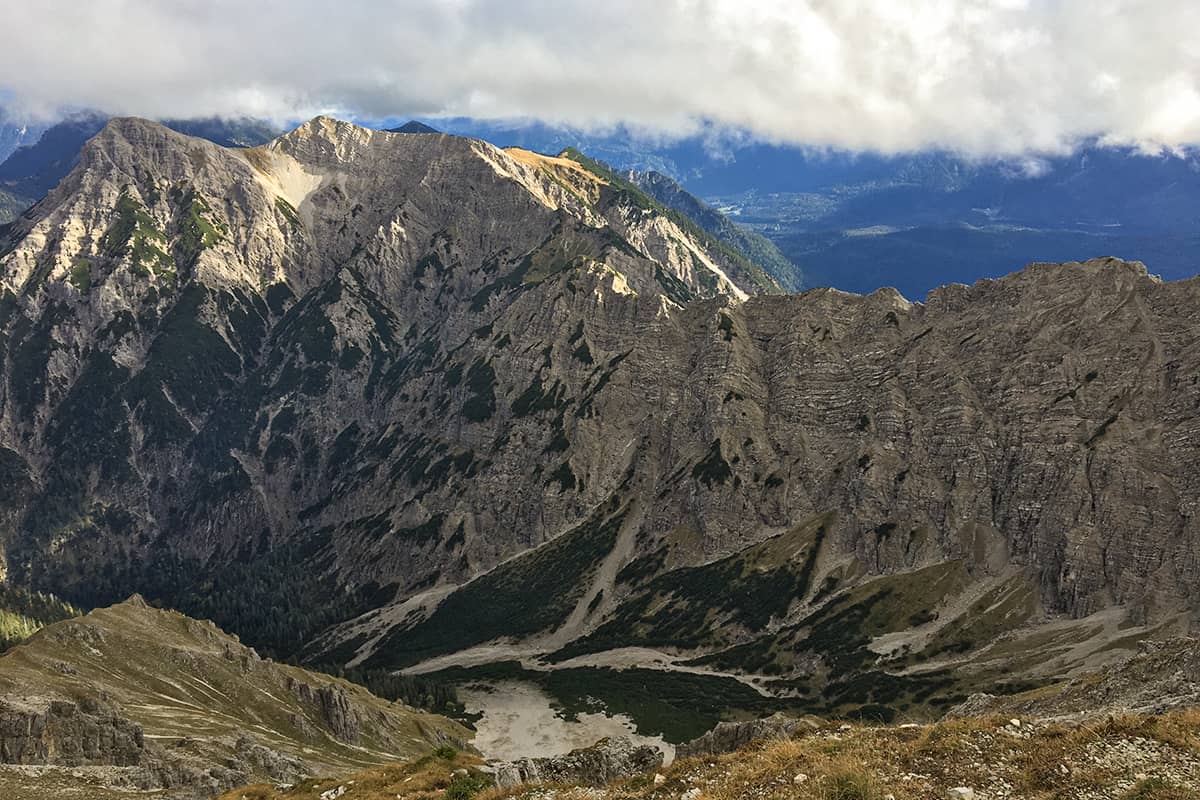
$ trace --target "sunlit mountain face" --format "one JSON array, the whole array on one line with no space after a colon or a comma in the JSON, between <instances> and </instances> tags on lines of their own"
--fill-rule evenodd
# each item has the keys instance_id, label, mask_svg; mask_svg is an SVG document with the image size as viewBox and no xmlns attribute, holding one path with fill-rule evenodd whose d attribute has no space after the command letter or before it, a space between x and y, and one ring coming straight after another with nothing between
<instances>
[{"instance_id":1,"label":"sunlit mountain face","mask_svg":"<svg viewBox=\"0 0 1200 800\"><path fill-rule=\"evenodd\" d=\"M747 135L717 134L664 142L621 127L602 135L537 123L517 124L450 119L427 121L442 130L551 153L574 146L624 169L664 173L741 225L768 237L804 274L804 286L830 286L863 294L884 286L896 287L909 299L920 300L935 286L1003 275L1025 263L1109 255L1146 262L1150 271L1171 279L1195 275L1200 234L1200 160L1193 149L1150 151L1085 142L1068 154L975 159L941 151L891 156L755 143Z\"/></svg>"}]
</instances>

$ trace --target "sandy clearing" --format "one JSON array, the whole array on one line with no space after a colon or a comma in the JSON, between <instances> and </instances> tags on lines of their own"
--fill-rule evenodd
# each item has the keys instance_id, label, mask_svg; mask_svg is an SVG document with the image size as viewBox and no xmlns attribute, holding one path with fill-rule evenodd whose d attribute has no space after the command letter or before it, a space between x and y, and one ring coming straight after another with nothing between
<instances>
[{"instance_id":1,"label":"sandy clearing","mask_svg":"<svg viewBox=\"0 0 1200 800\"><path fill-rule=\"evenodd\" d=\"M474 683L457 691L469 712L483 714L476 726L477 732L473 743L486 758L508 760L525 757L559 755L581 747L587 747L604 737L625 736L640 744L648 744L661 750L668 762L674 757L674 746L664 741L661 736L650 737L638 734L632 720L625 716L596 713L580 713L576 720L566 720L553 707L551 697L535 685L516 681L502 681L491 683Z\"/></svg>"}]
</instances>

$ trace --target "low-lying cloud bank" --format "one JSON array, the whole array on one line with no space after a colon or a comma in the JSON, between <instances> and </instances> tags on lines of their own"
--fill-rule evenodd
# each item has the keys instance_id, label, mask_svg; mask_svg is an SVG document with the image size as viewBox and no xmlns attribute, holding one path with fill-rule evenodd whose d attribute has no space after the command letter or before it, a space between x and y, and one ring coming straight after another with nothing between
<instances>
[{"instance_id":1,"label":"low-lying cloud bank","mask_svg":"<svg viewBox=\"0 0 1200 800\"><path fill-rule=\"evenodd\" d=\"M17 112L48 117L74 106L155 117L258 116L284 121L327 111L364 118L455 115L487 119L523 117L593 129L621 123L659 135L683 136L707 126L735 128L768 141L886 153L939 147L981 156L1062 151L1085 137L1155 148L1200 144L1200 5L1191 0L931 0L911 3L882 0L435 0L250 1L45 0L8 6L0 36L0 84Z\"/></svg>"}]
</instances>

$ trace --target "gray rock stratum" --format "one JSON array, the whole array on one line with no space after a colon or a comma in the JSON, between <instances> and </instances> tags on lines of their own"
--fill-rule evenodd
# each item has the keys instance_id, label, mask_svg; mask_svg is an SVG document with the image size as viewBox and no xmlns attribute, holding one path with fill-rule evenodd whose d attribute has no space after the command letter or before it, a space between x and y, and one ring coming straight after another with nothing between
<instances>
[{"instance_id":1,"label":"gray rock stratum","mask_svg":"<svg viewBox=\"0 0 1200 800\"><path fill-rule=\"evenodd\" d=\"M700 737L677 747L675 755L677 759L709 757L736 751L756 741L772 739L786 739L801 732L815 730L821 727L820 720L796 718L777 713L769 717L737 722L722 722Z\"/></svg>"},{"instance_id":2,"label":"gray rock stratum","mask_svg":"<svg viewBox=\"0 0 1200 800\"><path fill-rule=\"evenodd\" d=\"M654 747L635 744L627 738L605 738L586 748L580 748L559 756L531 758L493 764L496 785L502 788L530 784L580 784L590 786L603 786L661 766L663 759L662 753Z\"/></svg>"},{"instance_id":3,"label":"gray rock stratum","mask_svg":"<svg viewBox=\"0 0 1200 800\"><path fill-rule=\"evenodd\" d=\"M192 613L212 617L258 645L326 660L406 667L485 645L563 661L631 646L655 649L690 669L751 673L822 710L949 701L1013 678L1040 680L1120 653L1140 637L1193 627L1200 586L1200 319L1200 280L1161 283L1140 264L1112 260L1034 265L1001 279L944 287L915 304L886 289L864 297L825 289L780 297L767 279L611 173L581 157L549 157L445 135L382 133L320 117L263 147L233 151L138 120L115 120L87 145L75 172L0 236L0 536L9 580L95 605L137 590Z\"/></svg>"}]
</instances>

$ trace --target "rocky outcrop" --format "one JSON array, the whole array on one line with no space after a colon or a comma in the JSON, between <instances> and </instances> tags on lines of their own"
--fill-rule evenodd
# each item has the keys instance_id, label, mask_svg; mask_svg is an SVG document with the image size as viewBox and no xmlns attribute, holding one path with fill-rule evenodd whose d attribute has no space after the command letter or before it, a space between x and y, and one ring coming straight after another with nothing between
<instances>
[{"instance_id":1,"label":"rocky outcrop","mask_svg":"<svg viewBox=\"0 0 1200 800\"><path fill-rule=\"evenodd\" d=\"M289 678L288 689L317 715L322 724L339 740L353 744L358 742L360 730L360 721L359 716L344 688L331 685L317 687Z\"/></svg>"},{"instance_id":2,"label":"rocky outcrop","mask_svg":"<svg viewBox=\"0 0 1200 800\"><path fill-rule=\"evenodd\" d=\"M12 695L0 695L0 764L48 764L65 766L134 766L139 764L144 754L143 728L97 700L89 698L76 702L59 699L20 698Z\"/></svg>"},{"instance_id":3,"label":"rocky outcrop","mask_svg":"<svg viewBox=\"0 0 1200 800\"><path fill-rule=\"evenodd\" d=\"M700 737L676 747L676 758L682 759L716 755L735 751L753 742L768 739L788 738L798 731L809 731L820 725L814 721L778 713L766 718L736 722L722 722Z\"/></svg>"},{"instance_id":4,"label":"rocky outcrop","mask_svg":"<svg viewBox=\"0 0 1200 800\"><path fill-rule=\"evenodd\" d=\"M39 200L68 174L78 162L81 150L87 141L103 128L108 119L92 112L78 112L44 130L28 128L30 135L23 147L10 158L4 152L4 126L0 124L0 186L0 224L7 223L19 213ZM202 138L227 146L247 147L261 144L275 137L279 129L257 120L208 118L193 120L164 120L164 125L185 134Z\"/></svg>"},{"instance_id":5,"label":"rocky outcrop","mask_svg":"<svg viewBox=\"0 0 1200 800\"><path fill-rule=\"evenodd\" d=\"M663 761L663 753L650 745L635 745L631 740L622 737L601 739L592 746L575 750L561 756L530 758L493 764L496 786L503 788L524 784L557 783L599 786L659 767Z\"/></svg>"},{"instance_id":6,"label":"rocky outcrop","mask_svg":"<svg viewBox=\"0 0 1200 800\"><path fill-rule=\"evenodd\" d=\"M312 767L303 760L277 751L263 745L248 735L241 735L235 743L236 758L247 765L245 772L250 775L264 775L276 781L295 781L313 772Z\"/></svg>"}]
</instances>

